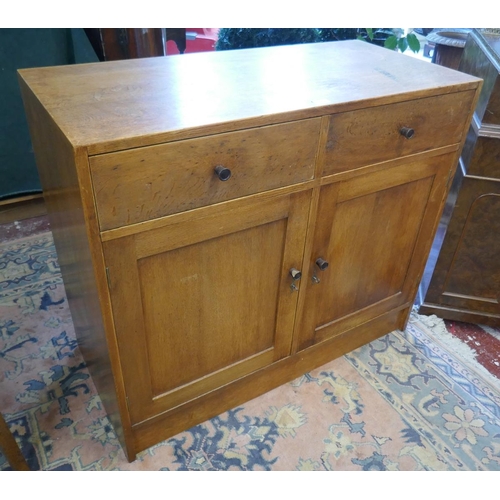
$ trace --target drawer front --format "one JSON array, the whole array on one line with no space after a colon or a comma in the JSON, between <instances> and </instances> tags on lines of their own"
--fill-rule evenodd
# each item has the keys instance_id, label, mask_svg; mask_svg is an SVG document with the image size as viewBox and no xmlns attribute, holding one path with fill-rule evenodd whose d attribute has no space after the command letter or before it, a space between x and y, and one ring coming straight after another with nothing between
<instances>
[{"instance_id":1,"label":"drawer front","mask_svg":"<svg viewBox=\"0 0 500 500\"><path fill-rule=\"evenodd\" d=\"M244 196L313 179L319 136L320 118L306 120L147 147L96 156L89 159L101 231L111 229ZM215 172L215 168L220 165L232 172L228 180L222 181Z\"/></svg>"},{"instance_id":2,"label":"drawer front","mask_svg":"<svg viewBox=\"0 0 500 500\"><path fill-rule=\"evenodd\" d=\"M329 175L401 157L460 142L462 138L463 124L469 115L471 102L474 97L474 91L467 91L370 108L332 115L330 122L322 175Z\"/></svg>"}]
</instances>

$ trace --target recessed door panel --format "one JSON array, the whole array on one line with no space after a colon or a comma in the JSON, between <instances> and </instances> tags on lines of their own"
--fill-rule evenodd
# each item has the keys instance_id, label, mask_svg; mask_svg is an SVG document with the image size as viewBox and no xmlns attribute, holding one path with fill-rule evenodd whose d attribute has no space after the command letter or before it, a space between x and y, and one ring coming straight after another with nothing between
<instances>
[{"instance_id":1,"label":"recessed door panel","mask_svg":"<svg viewBox=\"0 0 500 500\"><path fill-rule=\"evenodd\" d=\"M272 348L274 344L281 264L284 248L286 225L285 219L274 222L142 259L138 263L152 390L155 396L205 376Z\"/></svg>"},{"instance_id":2,"label":"recessed door panel","mask_svg":"<svg viewBox=\"0 0 500 500\"><path fill-rule=\"evenodd\" d=\"M410 301L418 283L418 261L426 258L423 253L430 248L436 217L443 198L436 195L436 170L449 168L450 155L414 163L405 164L326 185L321 188L313 246L309 267L309 275L303 291L305 296L301 313L298 349L329 339ZM319 267L318 258L324 264Z\"/></svg>"},{"instance_id":3,"label":"recessed door panel","mask_svg":"<svg viewBox=\"0 0 500 500\"><path fill-rule=\"evenodd\" d=\"M325 324L386 299L401 292L427 200L432 180L426 179L412 182L352 199L339 202L336 209L326 252L321 252L322 256L332 265L326 270L317 272L322 281L313 289L321 291L321 301L331 306L318 308L317 325ZM322 194L328 196L328 188L333 188L329 185Z\"/></svg>"}]
</instances>

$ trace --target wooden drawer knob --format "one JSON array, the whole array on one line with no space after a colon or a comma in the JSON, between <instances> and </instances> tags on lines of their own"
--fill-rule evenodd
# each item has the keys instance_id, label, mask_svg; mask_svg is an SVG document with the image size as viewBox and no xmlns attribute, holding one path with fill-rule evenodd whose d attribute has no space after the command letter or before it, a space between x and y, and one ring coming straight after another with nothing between
<instances>
[{"instance_id":1,"label":"wooden drawer knob","mask_svg":"<svg viewBox=\"0 0 500 500\"><path fill-rule=\"evenodd\" d=\"M404 136L406 139L410 139L414 136L415 132L414 129L407 127L402 127L400 130L400 134Z\"/></svg>"},{"instance_id":2,"label":"wooden drawer knob","mask_svg":"<svg viewBox=\"0 0 500 500\"><path fill-rule=\"evenodd\" d=\"M224 181L228 181L231 176L231 170L221 165L219 165L215 167L215 172L219 179L219 180Z\"/></svg>"}]
</instances>

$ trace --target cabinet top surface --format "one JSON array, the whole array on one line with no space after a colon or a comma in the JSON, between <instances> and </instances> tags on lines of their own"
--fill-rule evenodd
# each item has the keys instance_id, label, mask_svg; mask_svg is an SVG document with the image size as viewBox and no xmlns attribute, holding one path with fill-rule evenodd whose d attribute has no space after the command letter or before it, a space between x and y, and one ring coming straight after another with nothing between
<instances>
[{"instance_id":1,"label":"cabinet top surface","mask_svg":"<svg viewBox=\"0 0 500 500\"><path fill-rule=\"evenodd\" d=\"M193 54L19 70L20 80L26 84L48 112L74 147L87 147L90 155L179 139L316 116L443 93L476 88L480 79L360 41L346 41Z\"/></svg>"}]
</instances>

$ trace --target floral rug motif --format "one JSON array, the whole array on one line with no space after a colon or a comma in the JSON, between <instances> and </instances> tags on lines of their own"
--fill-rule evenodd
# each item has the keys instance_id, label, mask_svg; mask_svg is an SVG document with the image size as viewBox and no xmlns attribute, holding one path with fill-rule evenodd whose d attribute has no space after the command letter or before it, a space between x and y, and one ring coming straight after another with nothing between
<instances>
[{"instance_id":1,"label":"floral rug motif","mask_svg":"<svg viewBox=\"0 0 500 500\"><path fill-rule=\"evenodd\" d=\"M110 424L78 348L51 235L51 232L0 244L0 409L32 470L310 470L500 470L500 384L484 377L449 351L427 318L413 314L405 332L395 331L264 395L177 435L139 454L135 462L128 463ZM0 470L11 470L7 461L0 454Z\"/></svg>"}]
</instances>

